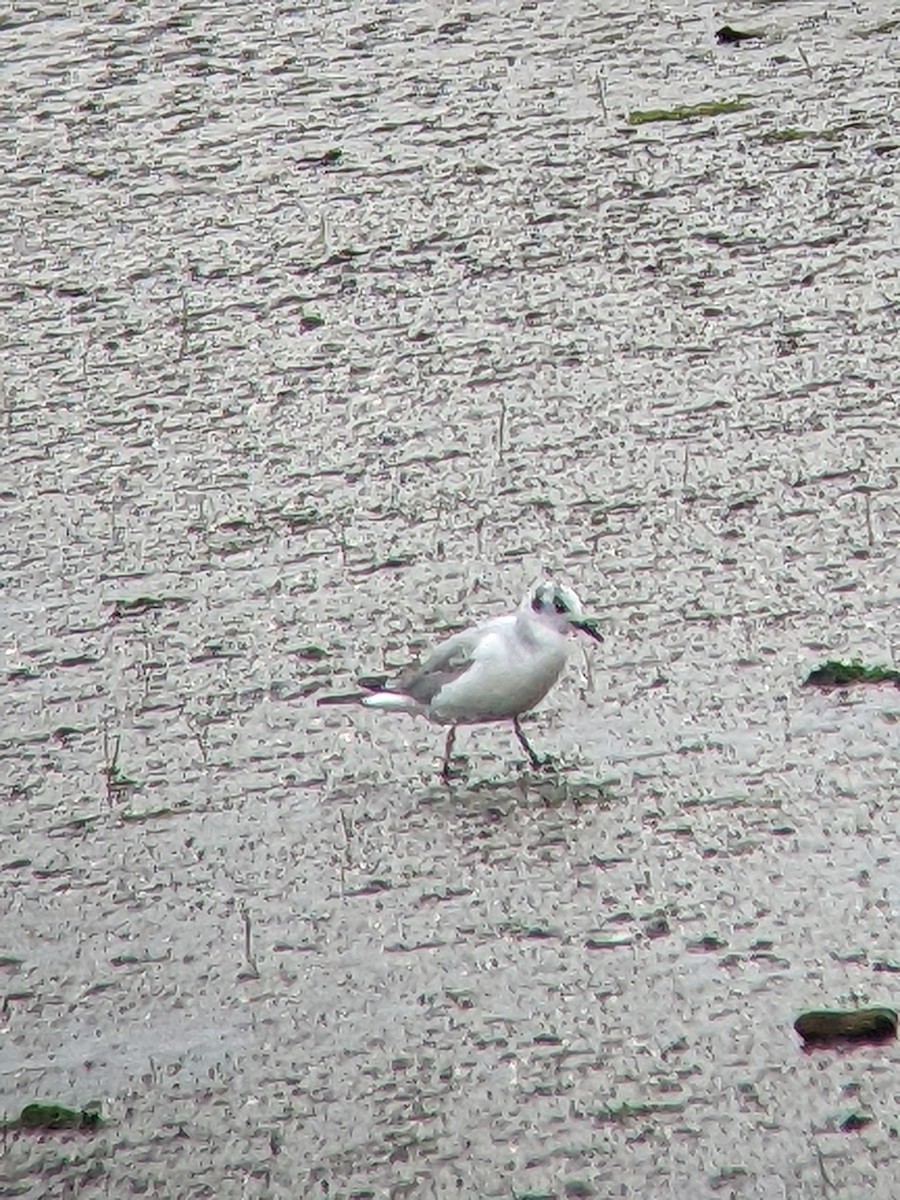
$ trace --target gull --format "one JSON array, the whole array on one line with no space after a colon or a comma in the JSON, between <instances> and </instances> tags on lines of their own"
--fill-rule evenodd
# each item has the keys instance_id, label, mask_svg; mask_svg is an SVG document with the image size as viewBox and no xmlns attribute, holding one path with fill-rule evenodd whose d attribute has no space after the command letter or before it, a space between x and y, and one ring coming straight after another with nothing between
<instances>
[{"instance_id":1,"label":"gull","mask_svg":"<svg viewBox=\"0 0 900 1200\"><path fill-rule=\"evenodd\" d=\"M448 726L441 775L444 782L449 783L451 761L458 725L511 721L517 739L535 769L549 762L535 752L521 728L520 717L536 707L557 681L566 663L571 639L580 631L597 641L604 641L593 620L585 616L579 599L570 587L546 578L529 589L515 612L497 616L453 635L388 685L383 678L358 681L368 692L320 698L318 704L360 702L368 708L421 715L437 725Z\"/></svg>"}]
</instances>

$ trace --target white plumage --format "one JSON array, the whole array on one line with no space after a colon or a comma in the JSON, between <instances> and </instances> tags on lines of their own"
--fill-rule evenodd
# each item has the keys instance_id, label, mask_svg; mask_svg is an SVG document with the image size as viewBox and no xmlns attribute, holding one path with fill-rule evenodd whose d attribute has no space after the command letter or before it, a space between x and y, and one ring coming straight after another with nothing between
<instances>
[{"instance_id":1,"label":"white plumage","mask_svg":"<svg viewBox=\"0 0 900 1200\"><path fill-rule=\"evenodd\" d=\"M366 707L419 714L438 724L449 726L441 776L448 781L456 728L460 725L511 720L517 737L534 767L545 762L533 751L520 726L519 717L535 707L555 684L565 666L571 636L580 631L602 642L594 622L584 616L578 596L567 586L545 579L529 591L515 612L500 616L451 636L420 662L413 665L393 684L379 687L367 695L357 697ZM325 698L319 703L342 702L344 697Z\"/></svg>"}]
</instances>

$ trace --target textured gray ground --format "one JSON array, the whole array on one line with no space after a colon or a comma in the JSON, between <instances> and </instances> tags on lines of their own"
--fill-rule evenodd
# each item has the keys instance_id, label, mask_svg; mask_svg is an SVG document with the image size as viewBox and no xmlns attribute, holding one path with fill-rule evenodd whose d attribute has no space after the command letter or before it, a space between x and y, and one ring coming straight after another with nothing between
<instances>
[{"instance_id":1,"label":"textured gray ground","mask_svg":"<svg viewBox=\"0 0 900 1200\"><path fill-rule=\"evenodd\" d=\"M96 1137L8 1135L0 1144L0 1195L230 1197L693 1197L893 1199L900 1191L898 1046L803 1055L790 1023L803 1007L898 1003L898 690L888 687L825 695L798 685L826 657L900 660L898 361L897 37L890 4L624 5L491 3L244 6L216 3L14 7L0 31L3 381L0 397L0 955L0 1117L35 1099L102 1103L111 1123ZM606 621L606 647L589 646L528 728L537 747L562 756L560 779L529 774L507 729L461 732L470 781L450 794L435 783L442 733L405 717L314 706L315 694L400 664L461 621L505 609L543 568L561 573ZM686 123L626 124L629 111L742 97L747 110ZM768 37L737 49L714 44L724 19ZM167 603L112 618L116 605L145 595ZM837 1129L856 1110L873 1117L860 1133Z\"/></svg>"}]
</instances>

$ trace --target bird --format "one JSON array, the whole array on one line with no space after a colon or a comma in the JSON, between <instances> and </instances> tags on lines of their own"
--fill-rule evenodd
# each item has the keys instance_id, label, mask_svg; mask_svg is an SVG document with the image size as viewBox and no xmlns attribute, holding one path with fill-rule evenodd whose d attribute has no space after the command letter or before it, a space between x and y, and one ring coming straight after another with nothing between
<instances>
[{"instance_id":1,"label":"bird","mask_svg":"<svg viewBox=\"0 0 900 1200\"><path fill-rule=\"evenodd\" d=\"M521 726L520 717L535 708L555 684L566 665L571 638L581 632L598 642L604 641L595 621L584 614L580 600L569 586L551 579L541 579L530 588L515 611L488 619L449 637L390 684L382 677L358 680L365 692L320 698L318 704L359 702L368 708L421 715L433 723L448 727L440 776L446 785L451 779L451 763L458 726L511 721L517 740L535 769L552 761L535 753Z\"/></svg>"}]
</instances>

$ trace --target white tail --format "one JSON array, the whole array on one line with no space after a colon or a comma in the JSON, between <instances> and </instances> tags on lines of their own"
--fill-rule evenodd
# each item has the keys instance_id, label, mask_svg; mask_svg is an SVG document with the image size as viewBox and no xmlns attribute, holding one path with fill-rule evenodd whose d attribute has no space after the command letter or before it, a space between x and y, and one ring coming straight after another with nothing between
<instances>
[{"instance_id":1,"label":"white tail","mask_svg":"<svg viewBox=\"0 0 900 1200\"><path fill-rule=\"evenodd\" d=\"M364 697L361 702L364 706L388 710L408 711L416 707L414 702L407 696L400 693L381 691Z\"/></svg>"}]
</instances>

